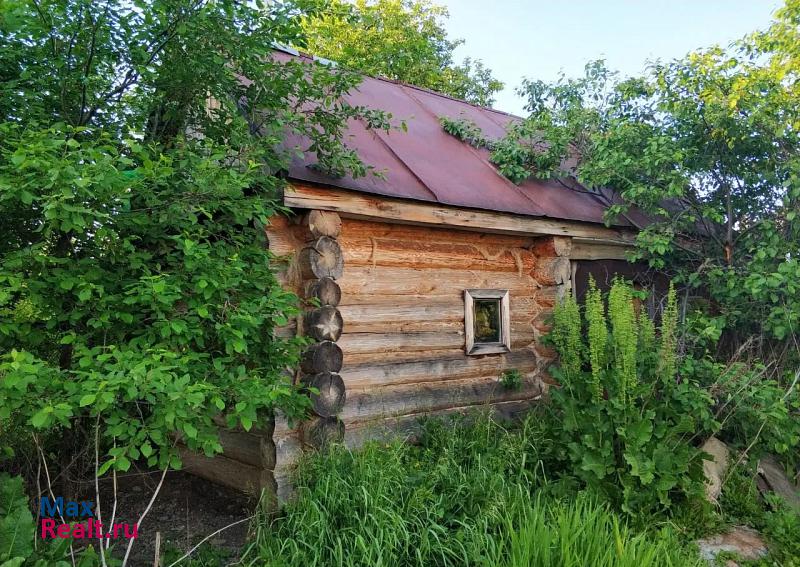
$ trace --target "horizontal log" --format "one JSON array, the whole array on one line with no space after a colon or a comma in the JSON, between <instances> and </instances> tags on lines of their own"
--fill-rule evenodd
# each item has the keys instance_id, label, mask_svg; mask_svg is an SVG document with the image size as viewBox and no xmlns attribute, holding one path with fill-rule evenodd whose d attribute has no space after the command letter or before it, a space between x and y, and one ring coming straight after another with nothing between
<instances>
[{"instance_id":1,"label":"horizontal log","mask_svg":"<svg viewBox=\"0 0 800 567\"><path fill-rule=\"evenodd\" d=\"M348 352L343 369L352 368L360 365L383 364L391 364L423 361L427 360L444 359L465 356L463 345L461 348L414 351L382 352L376 352L356 353Z\"/></svg>"},{"instance_id":2,"label":"horizontal log","mask_svg":"<svg viewBox=\"0 0 800 567\"><path fill-rule=\"evenodd\" d=\"M376 440L386 442L396 439L412 442L416 442L422 430L422 420L427 418L444 419L460 415L467 415L488 412L497 419L514 419L526 413L535 405L536 400L520 400L475 406L455 407L429 413L422 416L416 414L385 418L359 423L345 424L346 429L344 442L350 449L356 449L368 441Z\"/></svg>"},{"instance_id":3,"label":"horizontal log","mask_svg":"<svg viewBox=\"0 0 800 567\"><path fill-rule=\"evenodd\" d=\"M486 288L491 289L508 289L512 295L529 295L538 287L536 280L529 274L517 274L448 269L416 269L412 268L348 266L346 274L339 282L344 297L351 295L403 295L414 294L430 297L438 296L461 297L464 289Z\"/></svg>"},{"instance_id":4,"label":"horizontal log","mask_svg":"<svg viewBox=\"0 0 800 567\"><path fill-rule=\"evenodd\" d=\"M271 470L256 467L219 455L211 457L195 453L182 446L178 446L179 454L183 464L183 470L191 474L221 485L230 487L255 497L259 497L264 490L265 497L274 501L277 489L273 473Z\"/></svg>"},{"instance_id":5,"label":"horizontal log","mask_svg":"<svg viewBox=\"0 0 800 567\"><path fill-rule=\"evenodd\" d=\"M322 236L333 238L337 238L341 232L342 224L340 216L336 213L331 211L317 210L312 210L302 217L299 224L297 233L299 238L305 241L313 241Z\"/></svg>"},{"instance_id":6,"label":"horizontal log","mask_svg":"<svg viewBox=\"0 0 800 567\"><path fill-rule=\"evenodd\" d=\"M347 333L404 333L427 332L464 332L465 319L463 305L451 306L444 310L433 309L423 306L403 308L362 306L363 308L350 309L346 306L341 308L343 319L347 321ZM512 305L510 309L512 332L522 332L530 327L539 310L537 305L534 310L531 302L527 311Z\"/></svg>"},{"instance_id":7,"label":"horizontal log","mask_svg":"<svg viewBox=\"0 0 800 567\"><path fill-rule=\"evenodd\" d=\"M454 380L385 387L348 388L348 401L341 416L347 423L373 420L377 418L426 413L451 408L455 406L463 407L536 398L543 393L543 384L537 375L524 375L520 390L505 389L499 382L499 376L493 374L489 376L465 380Z\"/></svg>"},{"instance_id":8,"label":"horizontal log","mask_svg":"<svg viewBox=\"0 0 800 567\"><path fill-rule=\"evenodd\" d=\"M326 236L322 236L309 245L302 249L299 255L298 262L300 273L303 279L323 278L327 277L335 280L342 277L344 262L341 249L336 240Z\"/></svg>"},{"instance_id":9,"label":"horizontal log","mask_svg":"<svg viewBox=\"0 0 800 567\"><path fill-rule=\"evenodd\" d=\"M343 320L341 314L336 308L329 306L325 306L305 312L304 329L306 335L320 341L337 341L342 334L343 326Z\"/></svg>"},{"instance_id":10,"label":"horizontal log","mask_svg":"<svg viewBox=\"0 0 800 567\"><path fill-rule=\"evenodd\" d=\"M569 237L554 236L542 237L537 239L530 250L537 256L544 257L570 256L573 248L573 239Z\"/></svg>"},{"instance_id":11,"label":"horizontal log","mask_svg":"<svg viewBox=\"0 0 800 567\"><path fill-rule=\"evenodd\" d=\"M454 332L379 333L344 333L339 340L340 347L347 353L374 353L404 351L447 349L464 348L464 333Z\"/></svg>"},{"instance_id":12,"label":"horizontal log","mask_svg":"<svg viewBox=\"0 0 800 567\"><path fill-rule=\"evenodd\" d=\"M380 363L380 353L372 363L356 365L349 364L342 369L341 375L348 388L366 388L370 386L383 386L401 384L409 384L434 381L438 382L479 377L493 374L499 377L505 369L515 368L524 373L535 371L537 367L536 357L532 350L524 349L494 356L480 357L467 357L461 349L458 355L447 358L391 363Z\"/></svg>"},{"instance_id":13,"label":"horizontal log","mask_svg":"<svg viewBox=\"0 0 800 567\"><path fill-rule=\"evenodd\" d=\"M335 342L329 341L323 341L311 345L305 350L301 358L300 369L307 374L314 374L322 372L340 372L343 362L343 353L341 349Z\"/></svg>"},{"instance_id":14,"label":"horizontal log","mask_svg":"<svg viewBox=\"0 0 800 567\"><path fill-rule=\"evenodd\" d=\"M384 222L350 218L343 218L344 231L341 238L384 238L402 241L411 241L423 239L432 242L455 243L529 249L539 237L524 235L500 234L485 232L458 230L443 227L429 226L417 226L399 223L392 221Z\"/></svg>"},{"instance_id":15,"label":"horizontal log","mask_svg":"<svg viewBox=\"0 0 800 567\"><path fill-rule=\"evenodd\" d=\"M304 375L301 382L308 388L312 388L317 391L308 394L312 404L312 409L316 415L323 417L333 417L341 412L345 404L346 398L345 385L340 375L332 372L322 372L312 375Z\"/></svg>"},{"instance_id":16,"label":"horizontal log","mask_svg":"<svg viewBox=\"0 0 800 567\"><path fill-rule=\"evenodd\" d=\"M352 353L412 351L418 350L425 351L444 349L464 348L465 340L463 328L449 331L392 332L388 333L352 333L348 331L342 335L338 342L346 356ZM512 321L511 338L512 349L522 348L532 343L535 339L535 335L532 325L528 322L515 325Z\"/></svg>"},{"instance_id":17,"label":"horizontal log","mask_svg":"<svg viewBox=\"0 0 800 567\"><path fill-rule=\"evenodd\" d=\"M276 451L272 438L241 431L233 431L222 428L219 432L220 442L223 448L223 455L236 461L260 468L273 469L275 465Z\"/></svg>"},{"instance_id":18,"label":"horizontal log","mask_svg":"<svg viewBox=\"0 0 800 567\"><path fill-rule=\"evenodd\" d=\"M494 272L526 273L533 269L537 258L525 248L504 246L493 244L477 244L461 243L456 241L446 242L433 241L421 230L415 240L400 240L376 237L343 237L339 241L343 251L346 266L387 266L430 269L443 268L453 268Z\"/></svg>"},{"instance_id":19,"label":"horizontal log","mask_svg":"<svg viewBox=\"0 0 800 567\"><path fill-rule=\"evenodd\" d=\"M572 236L594 238L612 241L631 242L634 238L633 231L608 228L598 224L555 220L504 213L474 210L432 203L428 204L380 196L376 196L328 187L318 187L300 183L292 183L284 192L284 205L292 207L338 211L343 217L395 222L404 224L428 226L435 225L502 234L543 235Z\"/></svg>"},{"instance_id":20,"label":"horizontal log","mask_svg":"<svg viewBox=\"0 0 800 567\"><path fill-rule=\"evenodd\" d=\"M627 260L629 253L633 250L633 246L621 246L598 243L577 241L573 245L573 249L569 259L574 260L597 260L612 259Z\"/></svg>"},{"instance_id":21,"label":"horizontal log","mask_svg":"<svg viewBox=\"0 0 800 567\"><path fill-rule=\"evenodd\" d=\"M265 227L265 231L268 242L269 249L275 256L282 257L297 254L304 244L296 238L292 225L288 219L281 215L275 215L270 220L270 224Z\"/></svg>"},{"instance_id":22,"label":"horizontal log","mask_svg":"<svg viewBox=\"0 0 800 567\"><path fill-rule=\"evenodd\" d=\"M277 338L281 338L285 339L295 337L297 336L297 320L292 320L284 326L275 327L273 331L273 335Z\"/></svg>"},{"instance_id":23,"label":"horizontal log","mask_svg":"<svg viewBox=\"0 0 800 567\"><path fill-rule=\"evenodd\" d=\"M557 285L569 283L571 276L571 267L570 260L565 257L554 257L552 258L540 258L538 263L533 271L533 275L537 282L543 286Z\"/></svg>"}]
</instances>

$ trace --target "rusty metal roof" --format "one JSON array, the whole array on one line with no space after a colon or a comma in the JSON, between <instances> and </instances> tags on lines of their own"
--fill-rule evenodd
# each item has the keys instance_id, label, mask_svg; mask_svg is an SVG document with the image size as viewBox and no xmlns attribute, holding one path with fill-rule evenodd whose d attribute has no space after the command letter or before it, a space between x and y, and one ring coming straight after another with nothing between
<instances>
[{"instance_id":1,"label":"rusty metal roof","mask_svg":"<svg viewBox=\"0 0 800 567\"><path fill-rule=\"evenodd\" d=\"M367 129L360 121L351 121L344 141L366 163L383 172L384 179L370 175L363 177L331 177L311 167L315 161L313 154L305 153L303 158L295 156L289 168L289 177L295 180L321 184L377 195L477 209L556 219L603 223L608 196L587 191L573 182L570 188L557 181L529 179L517 186L499 173L489 160L489 151L476 149L446 133L439 122L440 117L471 120L479 126L487 137L497 139L504 136L506 125L521 118L503 112L477 106L424 89L384 79L368 77L345 98L353 105L363 105L390 112L396 121L405 120L407 131L396 129L387 133ZM284 52L276 52L276 59L284 60L298 56ZM614 225L631 226L626 219L622 218ZM310 62L312 58L300 55Z\"/></svg>"}]
</instances>

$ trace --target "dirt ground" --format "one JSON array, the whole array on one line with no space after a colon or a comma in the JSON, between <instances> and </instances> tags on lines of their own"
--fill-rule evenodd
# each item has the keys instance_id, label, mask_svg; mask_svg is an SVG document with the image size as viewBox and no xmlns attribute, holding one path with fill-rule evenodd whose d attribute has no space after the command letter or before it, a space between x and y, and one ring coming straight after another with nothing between
<instances>
[{"instance_id":1,"label":"dirt ground","mask_svg":"<svg viewBox=\"0 0 800 567\"><path fill-rule=\"evenodd\" d=\"M248 517L256 507L256 502L240 493L179 471L169 471L156 501L140 527L131 554L131 566L154 566L156 533L160 531L162 559L166 551L173 561L204 538L219 529ZM115 523L135 523L147 505L160 478L161 472L133 471L128 474L118 476L117 509ZM212 545L226 550L230 555L227 559L221 557L213 562L224 565L235 561L246 540L249 522L243 522L212 537L209 541ZM113 499L113 483L105 479L100 488L103 524L110 522ZM117 547L123 547L125 540L121 540Z\"/></svg>"}]
</instances>

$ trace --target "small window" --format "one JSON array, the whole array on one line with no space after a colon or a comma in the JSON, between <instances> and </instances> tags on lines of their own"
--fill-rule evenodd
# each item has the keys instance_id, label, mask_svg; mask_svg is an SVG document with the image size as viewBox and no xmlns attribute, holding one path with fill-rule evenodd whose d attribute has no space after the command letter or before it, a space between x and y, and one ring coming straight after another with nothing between
<instances>
[{"instance_id":1,"label":"small window","mask_svg":"<svg viewBox=\"0 0 800 567\"><path fill-rule=\"evenodd\" d=\"M510 329L509 296L508 290L486 289L471 289L465 291L465 320L466 352L469 356L510 352Z\"/></svg>"}]
</instances>

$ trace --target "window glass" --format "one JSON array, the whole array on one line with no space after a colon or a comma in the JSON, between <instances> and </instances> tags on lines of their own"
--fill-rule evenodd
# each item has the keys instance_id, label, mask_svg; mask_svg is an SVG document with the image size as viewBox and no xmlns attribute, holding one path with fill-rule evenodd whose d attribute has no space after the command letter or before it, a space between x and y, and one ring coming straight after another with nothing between
<instances>
[{"instance_id":1,"label":"window glass","mask_svg":"<svg viewBox=\"0 0 800 567\"><path fill-rule=\"evenodd\" d=\"M494 300L476 299L474 302L474 329L475 343L496 343L500 342L500 300Z\"/></svg>"}]
</instances>

